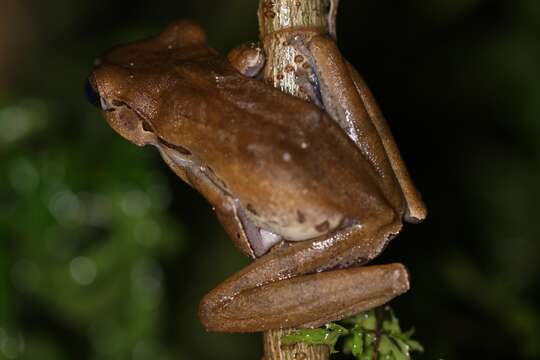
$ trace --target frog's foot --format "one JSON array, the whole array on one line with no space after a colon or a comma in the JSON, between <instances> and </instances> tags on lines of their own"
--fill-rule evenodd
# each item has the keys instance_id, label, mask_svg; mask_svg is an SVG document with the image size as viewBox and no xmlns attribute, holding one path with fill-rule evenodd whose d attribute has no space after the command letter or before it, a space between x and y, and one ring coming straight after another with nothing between
<instances>
[{"instance_id":1,"label":"frog's foot","mask_svg":"<svg viewBox=\"0 0 540 360\"><path fill-rule=\"evenodd\" d=\"M311 102L323 110L324 108L323 102L316 77L312 76L314 75L303 70L298 70L295 74L296 78L296 82L299 86L300 90L306 94Z\"/></svg>"},{"instance_id":2,"label":"frog's foot","mask_svg":"<svg viewBox=\"0 0 540 360\"><path fill-rule=\"evenodd\" d=\"M312 56L306 45L307 40L306 36L300 35L296 35L288 42L296 51L301 58L305 58L307 62L302 61L295 71L295 79L302 92L306 94L311 102L319 107L319 108L324 109L323 99L321 95L320 87L318 78L311 64L313 63ZM304 66L308 64L311 66Z\"/></svg>"}]
</instances>

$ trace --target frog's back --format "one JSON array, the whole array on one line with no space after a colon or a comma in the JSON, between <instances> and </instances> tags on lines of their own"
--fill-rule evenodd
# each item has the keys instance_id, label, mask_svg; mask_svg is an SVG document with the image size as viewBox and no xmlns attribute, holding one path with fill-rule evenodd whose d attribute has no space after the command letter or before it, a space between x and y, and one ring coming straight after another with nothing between
<instances>
[{"instance_id":1,"label":"frog's back","mask_svg":"<svg viewBox=\"0 0 540 360\"><path fill-rule=\"evenodd\" d=\"M218 56L202 61L185 62L175 70L178 77L178 83L163 94L157 122L157 131L170 142L185 145L214 171L233 193L244 203L267 215L281 213L291 208L287 203L302 204L320 213L333 212L347 217L366 218L374 216L387 207L400 208L401 195L384 189L378 180L378 174L340 127L324 112L315 106L297 98L282 93L257 80L244 77L231 67L224 58Z\"/></svg>"}]
</instances>

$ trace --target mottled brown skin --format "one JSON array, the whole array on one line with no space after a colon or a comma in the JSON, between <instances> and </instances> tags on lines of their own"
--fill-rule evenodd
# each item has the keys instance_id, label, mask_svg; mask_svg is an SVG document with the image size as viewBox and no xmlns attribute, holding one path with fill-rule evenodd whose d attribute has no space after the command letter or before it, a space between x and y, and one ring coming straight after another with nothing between
<instances>
[{"instance_id":1,"label":"mottled brown skin","mask_svg":"<svg viewBox=\"0 0 540 360\"><path fill-rule=\"evenodd\" d=\"M191 22L181 21L172 25L156 38L117 48L105 55L90 77L90 82L100 97L106 120L118 133L135 144L156 146L173 171L202 194L213 206L226 231L240 250L257 259L214 289L202 300L199 313L201 321L209 331L255 332L288 327L317 326L385 303L410 288L407 270L400 264L363 267L349 267L366 263L376 257L400 230L405 216L421 221L417 208L424 208L416 192L411 195L407 187L411 183L406 171L400 171L401 158L377 107L358 75L349 76L351 96L368 115L352 119L366 129L355 143L339 121L312 104L282 93L261 82L243 75L224 58L207 46L204 31ZM343 112L348 99L332 99L332 90L320 88L330 114ZM324 81L327 71L324 64L317 74ZM316 49L312 48L314 67L320 59Z\"/></svg>"}]
</instances>

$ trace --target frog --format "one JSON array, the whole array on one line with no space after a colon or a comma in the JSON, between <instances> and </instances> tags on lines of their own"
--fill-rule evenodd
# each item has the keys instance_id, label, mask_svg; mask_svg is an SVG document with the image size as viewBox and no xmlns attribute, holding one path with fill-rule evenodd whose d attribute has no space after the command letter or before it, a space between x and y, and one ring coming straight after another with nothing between
<instances>
[{"instance_id":1,"label":"frog","mask_svg":"<svg viewBox=\"0 0 540 360\"><path fill-rule=\"evenodd\" d=\"M202 194L211 206L228 236L240 251L253 259L251 263L229 277L204 296L199 307L199 320L208 331L229 332L258 332L287 328L316 327L385 304L410 289L410 278L407 268L400 263L369 265L401 231L404 222L420 223L426 216L425 205L413 183L386 122L365 82L339 52L331 35L322 33L299 45L299 51L305 51L317 81L313 88L321 99L320 105L284 93L261 81L257 74L264 65L264 53L255 45L243 46L224 56L209 46L204 29L195 22L179 19L155 37L114 48L99 58L88 80L88 87L109 126L121 136L137 146L154 146L167 165L179 178Z\"/></svg>"}]
</instances>

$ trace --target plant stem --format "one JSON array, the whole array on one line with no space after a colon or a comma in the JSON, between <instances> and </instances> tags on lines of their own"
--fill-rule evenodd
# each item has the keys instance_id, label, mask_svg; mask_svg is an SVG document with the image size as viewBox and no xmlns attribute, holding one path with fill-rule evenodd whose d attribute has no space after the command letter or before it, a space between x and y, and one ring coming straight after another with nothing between
<instances>
[{"instance_id":1,"label":"plant stem","mask_svg":"<svg viewBox=\"0 0 540 360\"><path fill-rule=\"evenodd\" d=\"M297 343L299 344L285 346L281 344L282 337L294 331L294 329L289 329L285 330L274 330L263 333L264 349L264 360L328 360L330 356L330 350L328 346L324 345L308 345L304 343Z\"/></svg>"},{"instance_id":2,"label":"plant stem","mask_svg":"<svg viewBox=\"0 0 540 360\"><path fill-rule=\"evenodd\" d=\"M309 100L306 94L301 91L300 87L296 82L296 72L308 64L289 42L296 36L301 35L307 43L314 34L328 33L328 12L330 8L330 0L261 0L258 13L260 36L267 60L263 73L265 81L271 85L289 94Z\"/></svg>"},{"instance_id":3,"label":"plant stem","mask_svg":"<svg viewBox=\"0 0 540 360\"><path fill-rule=\"evenodd\" d=\"M308 100L308 97L297 83L295 73L307 64L305 60L289 42L297 35L302 35L307 41L312 36L321 33L328 33L329 29L328 13L331 5L330 0L260 0L258 15L260 31L260 37L267 59L263 72L264 80L271 85L292 95ZM329 360L330 352L329 346L311 346L304 344L299 344L292 346L281 346L281 337L295 330L290 329L286 330L272 330L264 333L264 360Z\"/></svg>"}]
</instances>

